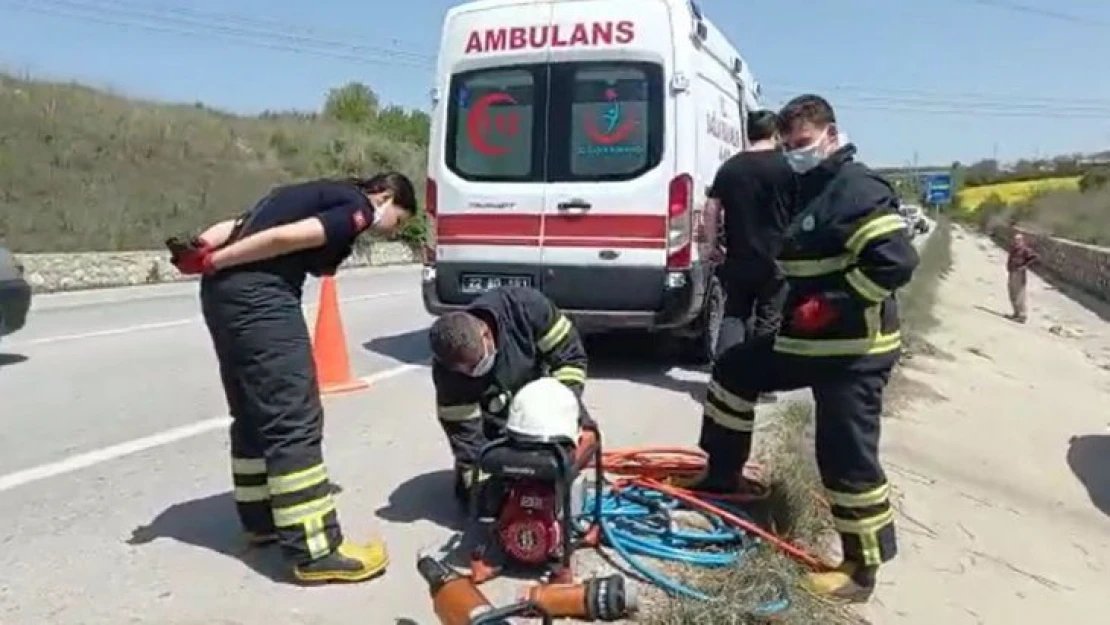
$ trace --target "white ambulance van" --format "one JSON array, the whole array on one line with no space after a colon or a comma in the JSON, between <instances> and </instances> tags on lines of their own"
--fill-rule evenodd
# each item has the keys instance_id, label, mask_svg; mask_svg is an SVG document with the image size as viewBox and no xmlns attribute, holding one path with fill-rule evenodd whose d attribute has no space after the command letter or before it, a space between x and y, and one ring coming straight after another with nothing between
<instances>
[{"instance_id":1,"label":"white ambulance van","mask_svg":"<svg viewBox=\"0 0 1110 625\"><path fill-rule=\"evenodd\" d=\"M759 107L760 89L740 54L689 0L478 0L451 8L444 19L435 88L426 202L431 226L422 281L425 307L433 315L464 306L482 292L501 285L529 285L542 291L586 333L635 328L679 337L689 357L704 362L712 357L722 310L722 292L707 257L710 243L701 226L706 190L721 162L746 146L746 111Z\"/></svg>"}]
</instances>

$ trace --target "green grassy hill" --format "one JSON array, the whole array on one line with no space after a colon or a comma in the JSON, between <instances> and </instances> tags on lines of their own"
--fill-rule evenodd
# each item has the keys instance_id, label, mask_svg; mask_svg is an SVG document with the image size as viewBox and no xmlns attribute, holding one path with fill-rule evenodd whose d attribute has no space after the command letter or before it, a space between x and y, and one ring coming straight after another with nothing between
<instances>
[{"instance_id":1,"label":"green grassy hill","mask_svg":"<svg viewBox=\"0 0 1110 625\"><path fill-rule=\"evenodd\" d=\"M0 241L19 252L60 252L158 249L167 236L196 229L245 209L274 184L311 177L369 173L387 168L401 170L422 185L426 147L426 116L396 108L377 110L376 101L358 123L345 123L308 113L268 114L257 117L233 116L198 105L171 105L135 101L79 85L36 82L0 75ZM351 86L333 91L340 114L327 116L341 118L351 110Z\"/></svg>"}]
</instances>

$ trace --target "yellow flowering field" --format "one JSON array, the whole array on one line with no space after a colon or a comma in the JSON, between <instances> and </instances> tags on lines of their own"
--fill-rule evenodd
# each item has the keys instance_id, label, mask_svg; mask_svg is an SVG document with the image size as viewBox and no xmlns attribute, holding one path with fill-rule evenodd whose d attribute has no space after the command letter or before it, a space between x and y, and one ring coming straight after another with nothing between
<instances>
[{"instance_id":1,"label":"yellow flowering field","mask_svg":"<svg viewBox=\"0 0 1110 625\"><path fill-rule=\"evenodd\" d=\"M966 188L958 192L957 196L963 209L968 212L973 212L978 209L981 204L992 195L998 195L1005 204L1012 204L1026 200L1038 193L1053 190L1078 190L1080 176L1070 177L1047 178L1036 180L1010 182Z\"/></svg>"}]
</instances>

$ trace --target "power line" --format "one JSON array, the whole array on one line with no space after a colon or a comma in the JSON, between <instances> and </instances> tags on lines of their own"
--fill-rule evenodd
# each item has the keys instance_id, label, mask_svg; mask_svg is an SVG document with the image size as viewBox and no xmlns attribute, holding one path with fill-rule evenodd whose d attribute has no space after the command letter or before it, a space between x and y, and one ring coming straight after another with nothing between
<instances>
[{"instance_id":1,"label":"power line","mask_svg":"<svg viewBox=\"0 0 1110 625\"><path fill-rule=\"evenodd\" d=\"M255 16L248 17L243 15L190 8L174 4L155 2L138 2L122 0L98 0L102 2L134 9L182 15L196 18L237 23L241 25L274 29L284 32L297 31L318 37L327 36L318 28ZM434 60L434 56L415 51L401 49L402 44L422 46L416 42L395 38L390 38L398 53L409 54L424 60ZM367 33L350 30L345 32L352 37L365 37ZM330 28L327 32L333 35L344 33Z\"/></svg>"},{"instance_id":2,"label":"power line","mask_svg":"<svg viewBox=\"0 0 1110 625\"><path fill-rule=\"evenodd\" d=\"M1065 106L1018 102L1010 103L985 103L950 99L893 97L885 96L862 95L851 98L839 99L833 98L833 103L836 108L850 107L880 110L901 110L908 112L973 115L999 117L1042 117L1084 119L1110 119L1110 102L1102 106ZM783 102L799 93L773 88L766 91L779 97Z\"/></svg>"},{"instance_id":3,"label":"power line","mask_svg":"<svg viewBox=\"0 0 1110 625\"><path fill-rule=\"evenodd\" d=\"M1105 27L1110 26L1110 22L1104 19L1088 17L1067 13L1032 5L1006 0L951 0L958 3L975 5L1054 20L1079 25Z\"/></svg>"},{"instance_id":4,"label":"power line","mask_svg":"<svg viewBox=\"0 0 1110 625\"><path fill-rule=\"evenodd\" d=\"M950 101L976 102L986 105L995 104L1002 106L1011 106L1017 104L1024 104L1050 106L1090 105L1098 107L1110 107L1110 98L1036 96L1029 93L1016 94L1008 94L977 92L939 92L932 90L907 88L869 87L847 84L846 83L819 90L824 93L841 93L868 95L875 97L893 97L914 96ZM815 88L781 83L774 83L773 87L778 91L791 91L798 93L813 92Z\"/></svg>"},{"instance_id":5,"label":"power line","mask_svg":"<svg viewBox=\"0 0 1110 625\"><path fill-rule=\"evenodd\" d=\"M19 2L0 0L0 8L4 8L115 26L140 29L297 53L343 59L368 64L390 65L429 69L435 66L428 58L391 49L290 34L274 30L234 27L198 20L177 18L140 11L124 10L72 0L34 0Z\"/></svg>"},{"instance_id":6,"label":"power line","mask_svg":"<svg viewBox=\"0 0 1110 625\"><path fill-rule=\"evenodd\" d=\"M369 64L379 64L427 69L434 67L434 55L353 43L322 37L312 34L296 35L295 31L314 33L319 32L271 20L264 20L237 15L162 5L142 6L123 0L0 0L0 6L58 17L68 17L115 26L130 27L301 54L335 58ZM867 88L841 84L830 91L854 93L851 97L836 103L839 108L939 115L1009 117L1045 117L1084 119L1105 119L1110 116L1110 100L1091 98L1032 98L1026 95L1007 96L972 93L939 95L934 92L909 89ZM789 96L809 90L800 87L778 84L768 90ZM243 26L228 26L229 21Z\"/></svg>"}]
</instances>

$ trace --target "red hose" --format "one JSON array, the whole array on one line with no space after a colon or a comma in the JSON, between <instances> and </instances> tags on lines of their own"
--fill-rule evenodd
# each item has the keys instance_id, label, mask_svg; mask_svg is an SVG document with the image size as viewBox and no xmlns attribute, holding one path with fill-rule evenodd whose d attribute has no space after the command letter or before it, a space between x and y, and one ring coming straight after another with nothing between
<instances>
[{"instance_id":1,"label":"red hose","mask_svg":"<svg viewBox=\"0 0 1110 625\"><path fill-rule=\"evenodd\" d=\"M668 480L693 476L704 470L707 456L699 450L673 447L636 447L603 452L602 463L605 472L623 477L613 487L618 490L629 485L636 485L656 490L683 502L693 508L717 516L727 524L759 537L790 557L816 571L827 571L829 567L802 549L751 522L714 505L695 492L669 485ZM764 498L766 493L752 495L714 496L717 500L747 502Z\"/></svg>"}]
</instances>

